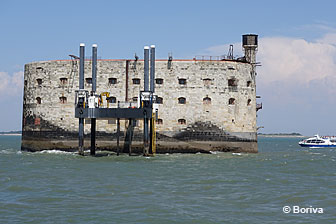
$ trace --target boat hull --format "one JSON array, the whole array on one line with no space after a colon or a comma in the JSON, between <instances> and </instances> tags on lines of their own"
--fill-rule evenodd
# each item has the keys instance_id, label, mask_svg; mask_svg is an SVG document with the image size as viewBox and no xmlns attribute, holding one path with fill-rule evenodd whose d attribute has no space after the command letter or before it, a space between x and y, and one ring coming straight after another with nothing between
<instances>
[{"instance_id":1,"label":"boat hull","mask_svg":"<svg viewBox=\"0 0 336 224\"><path fill-rule=\"evenodd\" d=\"M311 148L336 148L336 145L321 145L307 144L298 144L302 147Z\"/></svg>"}]
</instances>

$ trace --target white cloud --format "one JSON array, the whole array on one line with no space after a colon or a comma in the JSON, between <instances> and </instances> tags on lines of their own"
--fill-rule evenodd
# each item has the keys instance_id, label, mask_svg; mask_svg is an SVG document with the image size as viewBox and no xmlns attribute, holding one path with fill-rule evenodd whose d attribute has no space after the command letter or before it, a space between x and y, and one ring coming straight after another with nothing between
<instances>
[{"instance_id":1,"label":"white cloud","mask_svg":"<svg viewBox=\"0 0 336 224\"><path fill-rule=\"evenodd\" d=\"M259 125L265 126L264 132L290 131L297 131L308 134L314 134L317 130L321 133L330 134L334 127L330 123L331 111L336 110L336 32L331 32L314 41L309 41L299 38L277 37L265 37L259 39L259 47L256 60L261 62L262 66L257 68L257 91L263 102L263 109L258 112ZM217 55L221 52L227 52L228 45L212 46L205 50L209 55ZM241 43L236 43L235 49L240 48Z\"/></svg>"},{"instance_id":2,"label":"white cloud","mask_svg":"<svg viewBox=\"0 0 336 224\"><path fill-rule=\"evenodd\" d=\"M16 96L21 98L21 94L23 91L23 74L25 74L21 71L19 72L17 72L12 75L10 75L6 72L0 72L0 99L2 99L9 96Z\"/></svg>"},{"instance_id":3,"label":"white cloud","mask_svg":"<svg viewBox=\"0 0 336 224\"><path fill-rule=\"evenodd\" d=\"M336 67L335 59L336 57L336 46L322 41L316 42L308 42L302 39L274 37L268 38L261 38L260 43L258 57L262 63L262 67L259 68L260 82L266 84L275 81L298 82L303 83L307 83L313 80L319 79L323 79L326 77L335 75Z\"/></svg>"},{"instance_id":4,"label":"white cloud","mask_svg":"<svg viewBox=\"0 0 336 224\"><path fill-rule=\"evenodd\" d=\"M323 37L322 38L317 40L317 41L321 43L326 44L336 45L336 33L331 33L327 34Z\"/></svg>"},{"instance_id":5,"label":"white cloud","mask_svg":"<svg viewBox=\"0 0 336 224\"><path fill-rule=\"evenodd\" d=\"M5 72L0 72L0 93L3 94L1 93L6 92L6 90L8 87L8 82L9 84L10 79L9 75Z\"/></svg>"}]
</instances>

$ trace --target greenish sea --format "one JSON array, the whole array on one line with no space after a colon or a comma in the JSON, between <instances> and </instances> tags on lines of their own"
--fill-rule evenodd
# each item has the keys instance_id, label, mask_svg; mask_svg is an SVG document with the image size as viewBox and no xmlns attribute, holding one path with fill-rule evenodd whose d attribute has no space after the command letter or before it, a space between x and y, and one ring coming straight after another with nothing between
<instances>
[{"instance_id":1,"label":"greenish sea","mask_svg":"<svg viewBox=\"0 0 336 224\"><path fill-rule=\"evenodd\" d=\"M298 145L299 138L259 138L259 154L216 153L212 154L166 154L148 158L141 156L130 156L81 157L76 154L53 151L44 151L40 153L20 152L20 136L0 136L0 223L161 223L322 223L336 223L336 149L302 149ZM289 206L290 213L283 212L284 206Z\"/></svg>"}]
</instances>

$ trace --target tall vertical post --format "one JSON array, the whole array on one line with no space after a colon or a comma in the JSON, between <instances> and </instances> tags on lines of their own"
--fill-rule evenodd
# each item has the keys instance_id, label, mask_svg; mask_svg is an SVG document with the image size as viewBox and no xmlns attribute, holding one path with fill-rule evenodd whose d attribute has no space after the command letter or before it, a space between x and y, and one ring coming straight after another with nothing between
<instances>
[{"instance_id":1,"label":"tall vertical post","mask_svg":"<svg viewBox=\"0 0 336 224\"><path fill-rule=\"evenodd\" d=\"M150 90L153 94L155 91L155 45L151 45L150 56Z\"/></svg>"},{"instance_id":2,"label":"tall vertical post","mask_svg":"<svg viewBox=\"0 0 336 224\"><path fill-rule=\"evenodd\" d=\"M149 130L148 125L148 116L145 110L144 119L144 153L143 151L144 156L148 156L149 154L149 135L148 128Z\"/></svg>"},{"instance_id":3,"label":"tall vertical post","mask_svg":"<svg viewBox=\"0 0 336 224\"><path fill-rule=\"evenodd\" d=\"M155 91L155 45L151 45L150 48L150 90L153 94ZM154 126L153 119L150 119L149 130L150 130L149 133L149 154L153 154L153 140L154 142L153 135L153 128ZM153 99L151 99L150 104L150 105L153 109Z\"/></svg>"},{"instance_id":4,"label":"tall vertical post","mask_svg":"<svg viewBox=\"0 0 336 224\"><path fill-rule=\"evenodd\" d=\"M92 47L92 91L95 92L96 92L96 84L97 80L96 82L97 77L96 72L97 74L97 44L93 44Z\"/></svg>"},{"instance_id":5,"label":"tall vertical post","mask_svg":"<svg viewBox=\"0 0 336 224\"><path fill-rule=\"evenodd\" d=\"M84 88L84 67L85 49L85 45L86 44L82 43L80 45L80 57L79 76L79 90L83 90ZM84 155L84 118L79 118L79 153L80 155ZM79 107L83 107L84 105L84 99L83 97L79 97L78 103Z\"/></svg>"},{"instance_id":6,"label":"tall vertical post","mask_svg":"<svg viewBox=\"0 0 336 224\"><path fill-rule=\"evenodd\" d=\"M95 95L96 91L96 81L97 63L97 44L93 44L92 47L92 94ZM96 141L96 118L92 118L91 121L91 142L90 155L95 155L96 147L95 149Z\"/></svg>"},{"instance_id":7,"label":"tall vertical post","mask_svg":"<svg viewBox=\"0 0 336 224\"><path fill-rule=\"evenodd\" d=\"M119 143L120 129L120 118L117 118L117 154L119 157L120 149Z\"/></svg>"},{"instance_id":8,"label":"tall vertical post","mask_svg":"<svg viewBox=\"0 0 336 224\"><path fill-rule=\"evenodd\" d=\"M144 91L149 91L149 48L150 47L146 46L144 48Z\"/></svg>"},{"instance_id":9,"label":"tall vertical post","mask_svg":"<svg viewBox=\"0 0 336 224\"><path fill-rule=\"evenodd\" d=\"M149 48L150 47L146 46L144 48L144 91L147 92L149 91ZM148 122L148 115L146 114L144 114L144 151L144 155L148 155L149 153L149 141ZM148 107L147 103L143 106Z\"/></svg>"}]
</instances>

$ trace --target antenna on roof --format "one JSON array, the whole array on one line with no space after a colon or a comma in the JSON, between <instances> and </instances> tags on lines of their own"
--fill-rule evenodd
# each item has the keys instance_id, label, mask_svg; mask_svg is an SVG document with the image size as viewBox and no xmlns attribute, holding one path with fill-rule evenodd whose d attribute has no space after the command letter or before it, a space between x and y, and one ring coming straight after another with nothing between
<instances>
[{"instance_id":1,"label":"antenna on roof","mask_svg":"<svg viewBox=\"0 0 336 224\"><path fill-rule=\"evenodd\" d=\"M70 53L69 57L70 55L71 59L77 60L80 59L78 56L72 55Z\"/></svg>"},{"instance_id":2,"label":"antenna on roof","mask_svg":"<svg viewBox=\"0 0 336 224\"><path fill-rule=\"evenodd\" d=\"M233 60L234 59L233 52L233 45L231 45L230 44L229 49L227 56L227 59Z\"/></svg>"},{"instance_id":3,"label":"antenna on roof","mask_svg":"<svg viewBox=\"0 0 336 224\"><path fill-rule=\"evenodd\" d=\"M172 65L173 55L172 57L172 52L170 53L168 53L168 59L167 68L170 69L171 69Z\"/></svg>"}]
</instances>

